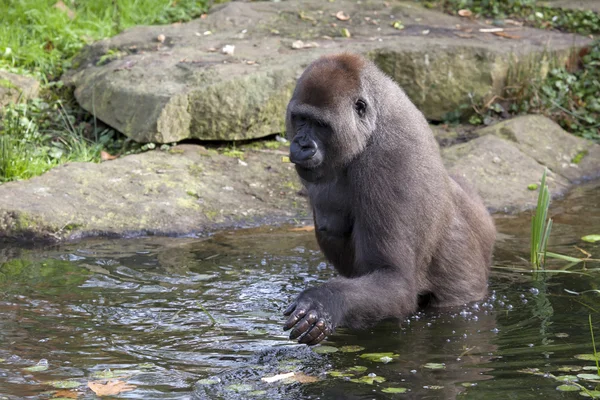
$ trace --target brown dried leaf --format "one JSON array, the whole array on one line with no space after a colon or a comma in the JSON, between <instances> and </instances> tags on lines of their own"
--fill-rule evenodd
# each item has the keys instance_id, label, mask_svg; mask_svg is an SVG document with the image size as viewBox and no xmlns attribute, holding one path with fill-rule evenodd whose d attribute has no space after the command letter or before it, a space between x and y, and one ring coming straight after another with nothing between
<instances>
[{"instance_id":1,"label":"brown dried leaf","mask_svg":"<svg viewBox=\"0 0 600 400\"><path fill-rule=\"evenodd\" d=\"M462 9L458 11L458 15L462 17L471 17L473 14L471 10L466 9Z\"/></svg>"},{"instance_id":2,"label":"brown dried leaf","mask_svg":"<svg viewBox=\"0 0 600 400\"><path fill-rule=\"evenodd\" d=\"M301 372L297 373L295 373L293 377L290 379L292 379L300 383L313 383L319 381L319 378L314 376L307 375Z\"/></svg>"},{"instance_id":3,"label":"brown dried leaf","mask_svg":"<svg viewBox=\"0 0 600 400\"><path fill-rule=\"evenodd\" d=\"M99 382L88 382L88 386L96 395L101 396L113 396L122 393L122 392L134 390L136 387L135 385L131 385L123 381L113 380L114 381L109 381L104 384Z\"/></svg>"},{"instance_id":4,"label":"brown dried leaf","mask_svg":"<svg viewBox=\"0 0 600 400\"><path fill-rule=\"evenodd\" d=\"M59 0L58 2L53 5L53 7L57 9L66 13L69 19L74 19L76 15L74 11L69 8L62 0Z\"/></svg>"},{"instance_id":5,"label":"brown dried leaf","mask_svg":"<svg viewBox=\"0 0 600 400\"><path fill-rule=\"evenodd\" d=\"M342 11L340 11L335 14L337 15L335 15L337 19L342 21L346 21L350 19L350 16L346 14Z\"/></svg>"},{"instance_id":6,"label":"brown dried leaf","mask_svg":"<svg viewBox=\"0 0 600 400\"><path fill-rule=\"evenodd\" d=\"M311 232L315 230L314 226L310 225L306 225L308 226L304 226L291 228L289 230L293 232L301 232L299 231Z\"/></svg>"},{"instance_id":7,"label":"brown dried leaf","mask_svg":"<svg viewBox=\"0 0 600 400\"><path fill-rule=\"evenodd\" d=\"M494 35L510 39L520 39L520 36L516 35L512 35L508 33L504 32L492 32Z\"/></svg>"},{"instance_id":8,"label":"brown dried leaf","mask_svg":"<svg viewBox=\"0 0 600 400\"><path fill-rule=\"evenodd\" d=\"M71 398L76 399L79 395L79 393L74 391L68 390L58 390L53 394L53 398Z\"/></svg>"},{"instance_id":9,"label":"brown dried leaf","mask_svg":"<svg viewBox=\"0 0 600 400\"><path fill-rule=\"evenodd\" d=\"M101 160L104 161L114 160L114 159L118 158L118 156L112 155L105 151L101 151Z\"/></svg>"}]
</instances>

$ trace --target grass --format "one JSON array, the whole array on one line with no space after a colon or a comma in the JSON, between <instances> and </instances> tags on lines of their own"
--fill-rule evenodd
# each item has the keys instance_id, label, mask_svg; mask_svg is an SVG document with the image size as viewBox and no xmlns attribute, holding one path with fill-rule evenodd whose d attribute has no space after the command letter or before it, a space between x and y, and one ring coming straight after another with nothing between
<instances>
[{"instance_id":1,"label":"grass","mask_svg":"<svg viewBox=\"0 0 600 400\"><path fill-rule=\"evenodd\" d=\"M102 151L124 153L129 142L122 136L113 130L101 125L76 104L70 91L64 89L59 79L62 73L71 66L72 59L82 47L96 40L112 36L131 26L147 24L162 24L187 21L199 16L207 10L213 0L104 0L92 1L70 0L0 0L0 69L35 77L42 82L41 98L5 107L0 113L0 183L15 180L26 179L43 173L56 165L72 161L100 161ZM153 143L138 146L128 152L144 150L154 148Z\"/></svg>"},{"instance_id":2,"label":"grass","mask_svg":"<svg viewBox=\"0 0 600 400\"><path fill-rule=\"evenodd\" d=\"M129 27L137 25L160 24L182 21L187 21L199 16L207 10L210 0L98 0L94 1L68 0L8 0L0 2L0 68L14 68L37 74L43 79L53 80L70 64L71 58L85 45L99 39L112 36Z\"/></svg>"},{"instance_id":3,"label":"grass","mask_svg":"<svg viewBox=\"0 0 600 400\"><path fill-rule=\"evenodd\" d=\"M534 269L542 269L545 261L547 245L552 227L552 219L548 217L548 211L550 203L550 193L546 181L547 170L544 169L539 190L536 211L532 218L531 227L530 256L531 263Z\"/></svg>"}]
</instances>

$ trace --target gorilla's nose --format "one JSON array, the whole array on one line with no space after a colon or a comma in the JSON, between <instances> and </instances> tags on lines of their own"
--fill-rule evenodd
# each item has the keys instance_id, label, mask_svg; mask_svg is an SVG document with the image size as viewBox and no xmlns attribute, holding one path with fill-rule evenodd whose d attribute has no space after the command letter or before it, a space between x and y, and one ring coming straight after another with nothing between
<instances>
[{"instance_id":1,"label":"gorilla's nose","mask_svg":"<svg viewBox=\"0 0 600 400\"><path fill-rule=\"evenodd\" d=\"M293 163L301 163L309 160L314 157L317 152L317 145L315 141L311 139L305 139L299 140L294 139L291 144L290 149L290 161Z\"/></svg>"}]
</instances>

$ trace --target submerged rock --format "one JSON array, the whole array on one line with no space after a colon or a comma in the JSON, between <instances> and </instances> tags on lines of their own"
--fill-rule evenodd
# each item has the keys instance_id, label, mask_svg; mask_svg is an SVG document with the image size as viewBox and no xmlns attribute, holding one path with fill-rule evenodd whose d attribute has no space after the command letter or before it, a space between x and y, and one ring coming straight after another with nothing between
<instances>
[{"instance_id":1,"label":"submerged rock","mask_svg":"<svg viewBox=\"0 0 600 400\"><path fill-rule=\"evenodd\" d=\"M590 38L524 27L511 27L509 32L500 37L479 22L427 9L412 1L362 4L348 0L332 2L317 0L300 0L280 2L232 2L216 7L207 17L184 24L132 28L121 34L88 47L75 62L78 68L65 79L76 86L75 96L83 107L111 126L139 142L171 143L188 138L208 140L235 140L260 137L283 132L285 109L298 76L308 63L323 54L348 51L364 54L400 83L410 97L429 119L439 120L462 105L498 94L505 85L510 66L518 66L519 74L532 77L546 74L553 63L564 61L572 48L590 43Z\"/></svg>"}]
</instances>

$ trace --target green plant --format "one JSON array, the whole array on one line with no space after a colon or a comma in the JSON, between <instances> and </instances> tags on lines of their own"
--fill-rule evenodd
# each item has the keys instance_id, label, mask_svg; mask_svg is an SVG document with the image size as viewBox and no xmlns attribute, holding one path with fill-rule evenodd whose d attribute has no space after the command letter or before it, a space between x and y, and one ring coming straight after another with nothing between
<instances>
[{"instance_id":1,"label":"green plant","mask_svg":"<svg viewBox=\"0 0 600 400\"><path fill-rule=\"evenodd\" d=\"M597 370L598 375L600 375L600 369L599 358L600 356L597 351L595 343L595 339L594 334L592 321L591 314L589 314L588 317L589 326L590 330L592 344L593 348L593 352Z\"/></svg>"},{"instance_id":2,"label":"green plant","mask_svg":"<svg viewBox=\"0 0 600 400\"><path fill-rule=\"evenodd\" d=\"M552 219L548 217L548 212L550 201L550 195L548 187L546 184L546 177L547 169L544 170L541 181L538 197L536 211L532 218L531 229L530 256L531 263L534 269L543 269L546 255L546 249L552 226Z\"/></svg>"}]
</instances>

